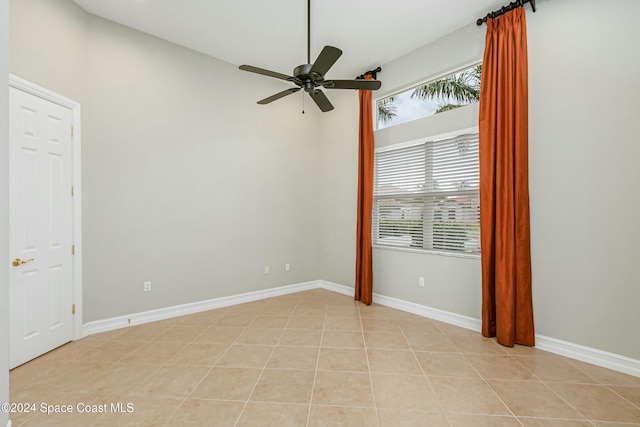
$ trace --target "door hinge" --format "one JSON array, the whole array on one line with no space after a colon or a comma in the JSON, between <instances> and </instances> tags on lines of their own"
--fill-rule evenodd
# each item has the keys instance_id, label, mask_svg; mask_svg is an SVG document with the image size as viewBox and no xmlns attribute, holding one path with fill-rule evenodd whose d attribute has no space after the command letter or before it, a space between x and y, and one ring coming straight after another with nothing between
<instances>
[{"instance_id":1,"label":"door hinge","mask_svg":"<svg viewBox=\"0 0 640 427\"><path fill-rule=\"evenodd\" d=\"M76 304L72 304L72 315L75 315L76 310L75 305Z\"/></svg>"},{"instance_id":2,"label":"door hinge","mask_svg":"<svg viewBox=\"0 0 640 427\"><path fill-rule=\"evenodd\" d=\"M75 245L72 245L71 248L71 254L74 255L75 255Z\"/></svg>"},{"instance_id":3,"label":"door hinge","mask_svg":"<svg viewBox=\"0 0 640 427\"><path fill-rule=\"evenodd\" d=\"M70 134L72 138L74 135L74 126L71 126L70 130Z\"/></svg>"},{"instance_id":4,"label":"door hinge","mask_svg":"<svg viewBox=\"0 0 640 427\"><path fill-rule=\"evenodd\" d=\"M73 184L71 187L71 195L74 196L75 192Z\"/></svg>"}]
</instances>

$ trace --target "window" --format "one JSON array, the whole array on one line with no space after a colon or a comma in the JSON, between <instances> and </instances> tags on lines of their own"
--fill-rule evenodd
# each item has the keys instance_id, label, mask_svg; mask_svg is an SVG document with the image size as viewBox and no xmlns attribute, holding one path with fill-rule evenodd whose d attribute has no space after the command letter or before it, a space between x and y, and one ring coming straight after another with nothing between
<instances>
[{"instance_id":1,"label":"window","mask_svg":"<svg viewBox=\"0 0 640 427\"><path fill-rule=\"evenodd\" d=\"M420 142L415 144L378 149L375 154L372 242L378 246L470 254L480 254L479 223L479 181L478 132L474 131L446 138Z\"/></svg>"},{"instance_id":2,"label":"window","mask_svg":"<svg viewBox=\"0 0 640 427\"><path fill-rule=\"evenodd\" d=\"M482 64L474 66L422 84L391 96L376 101L377 129L380 129L453 109L479 101Z\"/></svg>"}]
</instances>

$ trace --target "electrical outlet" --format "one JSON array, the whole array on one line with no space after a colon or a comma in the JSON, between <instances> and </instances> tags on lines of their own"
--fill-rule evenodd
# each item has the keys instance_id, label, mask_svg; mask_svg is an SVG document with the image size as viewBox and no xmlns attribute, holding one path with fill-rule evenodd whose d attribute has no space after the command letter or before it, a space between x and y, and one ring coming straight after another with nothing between
<instances>
[{"instance_id":1,"label":"electrical outlet","mask_svg":"<svg viewBox=\"0 0 640 427\"><path fill-rule=\"evenodd\" d=\"M288 271L286 272L290 271L290 264L286 263L288 264L285 264L285 271Z\"/></svg>"},{"instance_id":2,"label":"electrical outlet","mask_svg":"<svg viewBox=\"0 0 640 427\"><path fill-rule=\"evenodd\" d=\"M144 281L144 292L148 292L151 291L151 283L150 281L146 281L145 283Z\"/></svg>"},{"instance_id":3,"label":"electrical outlet","mask_svg":"<svg viewBox=\"0 0 640 427\"><path fill-rule=\"evenodd\" d=\"M264 271L265 274L269 274L270 273L270 269L269 266L265 266Z\"/></svg>"},{"instance_id":4,"label":"electrical outlet","mask_svg":"<svg viewBox=\"0 0 640 427\"><path fill-rule=\"evenodd\" d=\"M418 284L418 286L423 287L425 286L424 279L424 277L419 277Z\"/></svg>"}]
</instances>

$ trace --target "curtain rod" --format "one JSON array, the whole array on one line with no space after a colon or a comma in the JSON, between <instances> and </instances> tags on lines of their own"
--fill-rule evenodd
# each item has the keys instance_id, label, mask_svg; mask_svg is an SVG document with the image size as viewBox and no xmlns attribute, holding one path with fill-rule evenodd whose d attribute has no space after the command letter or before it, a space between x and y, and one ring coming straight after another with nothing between
<instances>
[{"instance_id":1,"label":"curtain rod","mask_svg":"<svg viewBox=\"0 0 640 427\"><path fill-rule=\"evenodd\" d=\"M535 0L516 0L496 11L488 13L485 17L477 19L476 23L479 27L489 19L492 19L504 14L518 7L523 6L527 3L531 3L532 11L536 12Z\"/></svg>"},{"instance_id":2,"label":"curtain rod","mask_svg":"<svg viewBox=\"0 0 640 427\"><path fill-rule=\"evenodd\" d=\"M365 79L363 78L367 75L371 75L375 81L377 78L377 73L382 71L381 67L378 67L373 70L370 70L356 77L356 79Z\"/></svg>"}]
</instances>

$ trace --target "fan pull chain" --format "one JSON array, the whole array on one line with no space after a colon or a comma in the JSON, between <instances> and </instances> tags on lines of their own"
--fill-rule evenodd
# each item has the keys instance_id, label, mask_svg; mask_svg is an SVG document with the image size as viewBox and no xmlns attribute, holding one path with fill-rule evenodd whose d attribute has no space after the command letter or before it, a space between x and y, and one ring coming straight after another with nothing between
<instances>
[{"instance_id":1,"label":"fan pull chain","mask_svg":"<svg viewBox=\"0 0 640 427\"><path fill-rule=\"evenodd\" d=\"M305 93L306 92L302 91L302 114L305 114L304 105L305 107L305 99L304 95Z\"/></svg>"}]
</instances>

